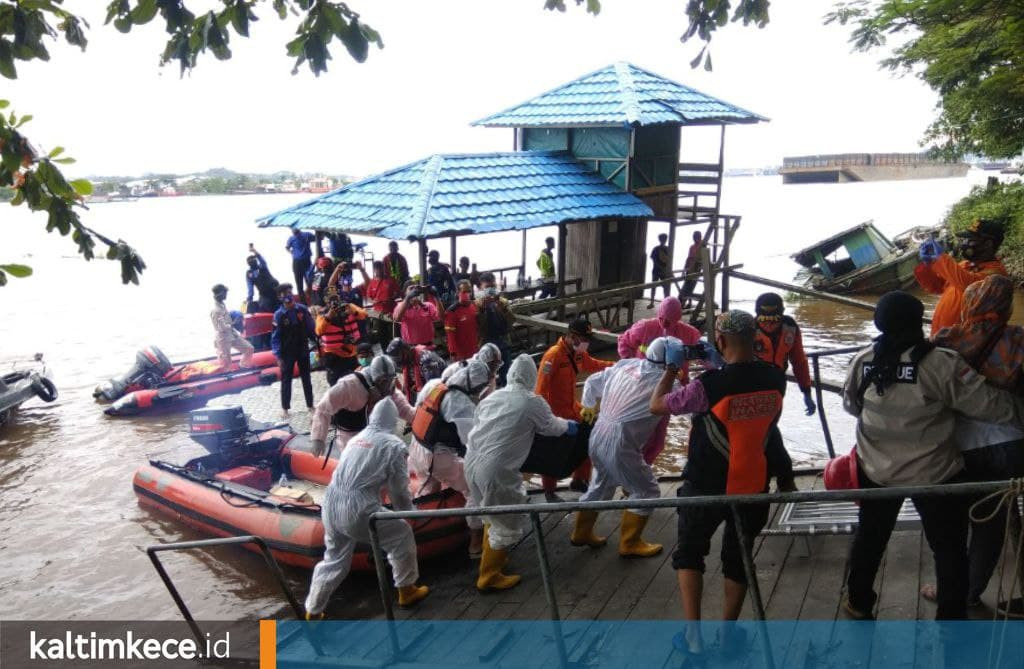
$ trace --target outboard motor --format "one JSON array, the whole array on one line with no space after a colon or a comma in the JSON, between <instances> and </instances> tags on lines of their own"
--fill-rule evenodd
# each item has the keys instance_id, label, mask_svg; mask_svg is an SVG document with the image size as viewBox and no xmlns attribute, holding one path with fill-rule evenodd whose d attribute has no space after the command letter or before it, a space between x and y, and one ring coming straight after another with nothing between
<instances>
[{"instance_id":1,"label":"outboard motor","mask_svg":"<svg viewBox=\"0 0 1024 669\"><path fill-rule=\"evenodd\" d=\"M241 406L207 407L190 411L188 417L189 436L212 454L236 449L245 444L246 439L250 431L249 421Z\"/></svg>"},{"instance_id":2,"label":"outboard motor","mask_svg":"<svg viewBox=\"0 0 1024 669\"><path fill-rule=\"evenodd\" d=\"M165 375L173 366L169 360L157 346L150 346L137 352L135 363L127 373L100 384L93 392L94 398L109 401L114 401L130 391L155 387L163 381Z\"/></svg>"}]
</instances>

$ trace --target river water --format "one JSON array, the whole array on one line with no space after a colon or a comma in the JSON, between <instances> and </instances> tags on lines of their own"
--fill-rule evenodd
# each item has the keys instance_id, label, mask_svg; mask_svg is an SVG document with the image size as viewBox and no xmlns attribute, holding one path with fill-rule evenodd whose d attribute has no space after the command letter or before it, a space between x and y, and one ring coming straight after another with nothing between
<instances>
[{"instance_id":1,"label":"river water","mask_svg":"<svg viewBox=\"0 0 1024 669\"><path fill-rule=\"evenodd\" d=\"M290 261L284 249L285 231L256 229L253 219L307 198L308 194L162 198L93 205L83 220L108 236L125 238L139 250L149 265L140 286L120 286L117 264L100 259L86 264L74 252L74 244L43 231L43 219L20 208L3 212L1 262L27 262L36 274L0 289L0 367L42 351L60 389L60 399L51 406L29 401L0 436L0 619L58 618L159 619L178 616L143 550L152 543L196 537L192 532L138 508L131 487L132 473L148 454L183 440L183 415L118 420L105 417L90 396L96 382L127 370L138 348L156 343L173 361L211 355L210 286L218 281L230 286L229 302L236 305L244 296L244 259L249 241L264 253L279 281L290 280ZM744 215L730 258L754 274L789 281L797 268L788 254L847 227L871 218L886 235L939 221L947 207L985 177L973 172L963 179L824 185L782 186L780 177L727 178L722 211ZM170 558L171 570L183 579L196 615L207 618L253 618L276 608L280 602L257 559L233 549ZM799 300L787 307L803 328L807 349L863 344L873 333L868 314L817 300ZM818 419L805 417L794 386L781 426L797 465L818 461L825 455ZM483 268L519 263L519 233L461 240L459 250ZM832 395L825 403L839 451L851 444L852 425ZM734 306L751 308L759 286L733 281ZM824 362L825 377L841 381L847 356ZM537 253L548 229L529 232L529 263ZM666 471L676 468L679 443L672 443L661 463ZM650 247L666 226L654 224L650 230ZM293 572L289 579L301 587L307 575ZM385 248L380 240L368 240L378 256Z\"/></svg>"}]
</instances>

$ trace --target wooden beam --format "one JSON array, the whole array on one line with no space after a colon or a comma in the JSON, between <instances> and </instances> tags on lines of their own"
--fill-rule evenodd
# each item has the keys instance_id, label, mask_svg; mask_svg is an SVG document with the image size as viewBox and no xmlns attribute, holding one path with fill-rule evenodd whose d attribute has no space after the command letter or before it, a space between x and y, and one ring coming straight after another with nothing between
<instances>
[{"instance_id":1,"label":"wooden beam","mask_svg":"<svg viewBox=\"0 0 1024 669\"><path fill-rule=\"evenodd\" d=\"M701 257L702 269L704 276L704 290L703 292L706 312L705 333L708 337L710 341L714 341L715 314L714 301L714 272L711 261L710 251L706 245L701 248Z\"/></svg>"},{"instance_id":2,"label":"wooden beam","mask_svg":"<svg viewBox=\"0 0 1024 669\"><path fill-rule=\"evenodd\" d=\"M427 257L427 242L425 238L418 238L418 249L420 273L420 281L424 283L426 282L426 269L427 265L426 261Z\"/></svg>"},{"instance_id":3,"label":"wooden beam","mask_svg":"<svg viewBox=\"0 0 1024 669\"><path fill-rule=\"evenodd\" d=\"M451 269L454 274L458 266L457 261L457 242L456 244L457 237L453 234L450 238Z\"/></svg>"},{"instance_id":4,"label":"wooden beam","mask_svg":"<svg viewBox=\"0 0 1024 669\"><path fill-rule=\"evenodd\" d=\"M563 222L558 225L558 241L557 248L558 252L557 269L557 275L556 279L558 283L556 291L557 296L561 298L565 296L566 249L567 243L567 224ZM558 312L560 320L564 320L565 312L564 306L561 306Z\"/></svg>"},{"instance_id":5,"label":"wooden beam","mask_svg":"<svg viewBox=\"0 0 1024 669\"><path fill-rule=\"evenodd\" d=\"M527 230L524 229L522 232L521 253L521 258L522 274L525 279L526 274L527 246Z\"/></svg>"}]
</instances>

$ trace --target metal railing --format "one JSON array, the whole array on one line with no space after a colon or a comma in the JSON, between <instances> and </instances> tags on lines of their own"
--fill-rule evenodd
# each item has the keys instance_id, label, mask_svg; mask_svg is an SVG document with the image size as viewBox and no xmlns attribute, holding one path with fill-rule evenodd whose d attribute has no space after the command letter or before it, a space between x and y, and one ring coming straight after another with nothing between
<instances>
[{"instance_id":1,"label":"metal railing","mask_svg":"<svg viewBox=\"0 0 1024 669\"><path fill-rule=\"evenodd\" d=\"M819 418L829 457L832 458L836 457L834 446L823 400L823 384L820 371L820 358L831 356L856 353L863 350L864 346L853 346L840 348L807 352L807 356L811 361L814 386ZM834 391L834 388L826 388Z\"/></svg>"},{"instance_id":2,"label":"metal railing","mask_svg":"<svg viewBox=\"0 0 1024 669\"><path fill-rule=\"evenodd\" d=\"M551 619L556 626L556 638L563 667L567 665L565 650L558 627L560 617L547 550L539 514L582 511L616 511L620 510L728 506L732 514L752 606L757 622L763 625L766 619L764 603L758 584L751 546L743 529L739 508L745 505L897 499L929 496L978 495L1007 489L1015 484L1011 481L982 482L828 491L812 491L789 493L718 495L648 499L628 499L590 502L570 502L512 505L436 510L382 511L371 514L369 521L370 544L386 620L395 621L392 590L389 585L377 524L382 521L401 522L446 517L457 517L509 515L528 515L533 529L542 579ZM767 634L759 634L768 668L775 669ZM392 643L397 650L397 638L392 630Z\"/></svg>"}]
</instances>

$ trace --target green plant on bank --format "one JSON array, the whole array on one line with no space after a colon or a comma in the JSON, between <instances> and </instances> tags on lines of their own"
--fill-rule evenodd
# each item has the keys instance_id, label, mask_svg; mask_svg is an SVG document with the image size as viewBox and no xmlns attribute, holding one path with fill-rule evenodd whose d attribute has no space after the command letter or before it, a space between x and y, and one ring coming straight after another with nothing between
<instances>
[{"instance_id":1,"label":"green plant on bank","mask_svg":"<svg viewBox=\"0 0 1024 669\"><path fill-rule=\"evenodd\" d=\"M1006 227L1006 236L1000 250L1000 255L1010 275L1018 282L1024 281L1024 183L1010 183L975 187L968 195L953 206L948 213L944 222L953 233L966 229L975 220L979 218L1001 220Z\"/></svg>"}]
</instances>

